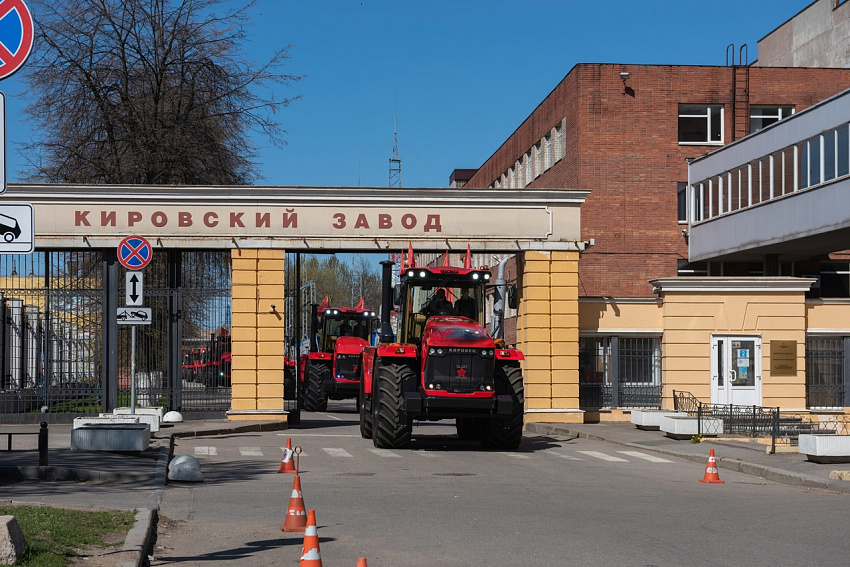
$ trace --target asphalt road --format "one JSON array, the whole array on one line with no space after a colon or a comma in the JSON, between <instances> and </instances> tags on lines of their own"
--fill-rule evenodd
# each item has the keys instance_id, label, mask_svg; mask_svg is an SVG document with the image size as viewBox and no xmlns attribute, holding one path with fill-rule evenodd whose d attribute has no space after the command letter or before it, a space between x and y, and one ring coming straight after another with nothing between
<instances>
[{"instance_id":1,"label":"asphalt road","mask_svg":"<svg viewBox=\"0 0 850 567\"><path fill-rule=\"evenodd\" d=\"M379 450L359 435L353 402L332 402L329 413L303 413L301 428L291 430L178 439L174 454L192 454L201 461L204 483L168 483L161 506L162 521L151 565L298 565L304 535L281 532L293 484L293 475L276 473L287 438L302 449L300 471L305 507L316 510L323 565L332 566L356 565L358 557L367 557L370 566L421 567L431 566L564 565L706 566L743 565L846 565L846 515L848 495L781 485L724 470L724 484L703 484L704 465L594 440L527 434L517 452L490 452L455 438L453 424L433 423L414 427L414 443L410 450Z\"/></svg>"}]
</instances>

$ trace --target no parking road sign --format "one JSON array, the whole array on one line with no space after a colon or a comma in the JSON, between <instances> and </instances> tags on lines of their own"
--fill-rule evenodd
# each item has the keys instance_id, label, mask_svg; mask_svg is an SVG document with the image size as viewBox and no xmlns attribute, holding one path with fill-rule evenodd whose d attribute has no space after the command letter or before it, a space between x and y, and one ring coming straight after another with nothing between
<instances>
[{"instance_id":1,"label":"no parking road sign","mask_svg":"<svg viewBox=\"0 0 850 567\"><path fill-rule=\"evenodd\" d=\"M10 76L20 68L29 56L33 43L33 21L29 10L23 0L0 0L0 79Z\"/></svg>"},{"instance_id":2,"label":"no parking road sign","mask_svg":"<svg viewBox=\"0 0 850 567\"><path fill-rule=\"evenodd\" d=\"M136 235L132 235L123 239L118 247L118 259L122 266L130 270L138 270L143 268L148 265L152 258L152 249L150 244L145 238Z\"/></svg>"}]
</instances>

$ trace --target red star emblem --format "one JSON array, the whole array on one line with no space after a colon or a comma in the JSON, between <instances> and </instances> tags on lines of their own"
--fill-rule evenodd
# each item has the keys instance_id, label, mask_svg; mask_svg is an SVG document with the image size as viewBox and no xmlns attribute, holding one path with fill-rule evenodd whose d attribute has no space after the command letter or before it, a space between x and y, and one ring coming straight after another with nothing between
<instances>
[{"instance_id":1,"label":"red star emblem","mask_svg":"<svg viewBox=\"0 0 850 567\"><path fill-rule=\"evenodd\" d=\"M458 368L457 371L457 376L461 378L463 378L466 376L467 372L468 371L464 368Z\"/></svg>"}]
</instances>

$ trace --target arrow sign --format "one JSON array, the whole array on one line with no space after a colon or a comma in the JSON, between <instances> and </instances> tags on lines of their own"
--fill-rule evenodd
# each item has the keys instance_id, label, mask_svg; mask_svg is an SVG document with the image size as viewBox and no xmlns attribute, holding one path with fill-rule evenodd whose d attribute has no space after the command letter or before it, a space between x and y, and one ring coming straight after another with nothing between
<instances>
[{"instance_id":1,"label":"arrow sign","mask_svg":"<svg viewBox=\"0 0 850 567\"><path fill-rule=\"evenodd\" d=\"M130 306L139 306L143 305L143 289L144 277L143 272L137 271L133 271L125 273L125 305Z\"/></svg>"}]
</instances>

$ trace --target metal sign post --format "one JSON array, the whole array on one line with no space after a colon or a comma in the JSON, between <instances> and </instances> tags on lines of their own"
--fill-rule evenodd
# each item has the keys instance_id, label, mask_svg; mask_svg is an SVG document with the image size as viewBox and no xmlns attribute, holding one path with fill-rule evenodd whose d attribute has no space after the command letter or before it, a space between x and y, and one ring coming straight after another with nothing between
<instances>
[{"instance_id":1,"label":"metal sign post","mask_svg":"<svg viewBox=\"0 0 850 567\"><path fill-rule=\"evenodd\" d=\"M136 366L135 362L136 358L136 325L132 325L131 328L131 401L130 399L131 414L135 414L136 400L136 383L135 374Z\"/></svg>"}]
</instances>

